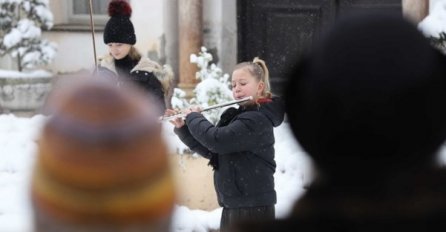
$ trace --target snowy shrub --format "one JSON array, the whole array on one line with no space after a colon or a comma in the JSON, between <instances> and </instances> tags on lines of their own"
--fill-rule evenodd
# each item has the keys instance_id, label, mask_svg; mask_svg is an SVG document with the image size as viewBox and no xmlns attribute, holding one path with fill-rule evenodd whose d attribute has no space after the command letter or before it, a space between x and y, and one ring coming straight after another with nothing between
<instances>
[{"instance_id":1,"label":"snowy shrub","mask_svg":"<svg viewBox=\"0 0 446 232\"><path fill-rule=\"evenodd\" d=\"M198 55L192 53L190 57L190 62L196 64L199 69L196 74L196 78L200 81L195 88L193 92L195 95L189 102L185 100L185 94L182 90L175 88L172 100L172 108L181 109L188 107L190 105L198 105L202 107L206 107L232 100L232 92L230 88L229 74L223 74L222 70L214 64L209 64L213 58L211 54L207 52L207 48L202 47ZM221 113L227 108L220 108L209 111L203 112L203 115L213 123L217 122Z\"/></svg>"},{"instance_id":2,"label":"snowy shrub","mask_svg":"<svg viewBox=\"0 0 446 232\"><path fill-rule=\"evenodd\" d=\"M446 54L446 1L439 1L434 5L430 14L421 21L418 25L418 27L423 33L430 41L433 46L439 49Z\"/></svg>"},{"instance_id":3,"label":"snowy shrub","mask_svg":"<svg viewBox=\"0 0 446 232\"><path fill-rule=\"evenodd\" d=\"M437 48L441 50L442 52L446 54L446 34L445 32L441 32L438 36L439 37L432 37L434 36L429 37L429 39L432 45Z\"/></svg>"},{"instance_id":4,"label":"snowy shrub","mask_svg":"<svg viewBox=\"0 0 446 232\"><path fill-rule=\"evenodd\" d=\"M20 72L24 68L33 68L37 66L49 64L54 59L56 52L56 48L55 44L41 38L41 29L50 29L53 25L53 16L49 8L48 0L0 0L0 57L8 54L17 60L18 68Z\"/></svg>"},{"instance_id":5,"label":"snowy shrub","mask_svg":"<svg viewBox=\"0 0 446 232\"><path fill-rule=\"evenodd\" d=\"M189 103L186 101L185 96L186 98L186 93L182 90L178 88L174 88L174 90L171 102L173 108L178 109L183 109L189 106Z\"/></svg>"}]
</instances>

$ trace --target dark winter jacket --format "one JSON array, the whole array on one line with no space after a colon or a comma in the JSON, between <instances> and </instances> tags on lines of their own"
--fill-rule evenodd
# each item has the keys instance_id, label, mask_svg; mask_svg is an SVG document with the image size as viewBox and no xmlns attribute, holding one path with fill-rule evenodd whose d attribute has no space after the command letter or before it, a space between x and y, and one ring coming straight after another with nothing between
<instances>
[{"instance_id":1,"label":"dark winter jacket","mask_svg":"<svg viewBox=\"0 0 446 232\"><path fill-rule=\"evenodd\" d=\"M194 112L186 116L186 126L174 130L183 142L191 149L206 158L213 160L214 172L214 183L219 204L223 207L230 208L265 206L274 205L276 201L276 193L274 187L274 174L276 166L274 159L274 135L273 128L279 126L284 118L283 102L278 98L274 98L272 102L248 107L230 108L223 113L217 126L212 125L202 114Z\"/></svg>"},{"instance_id":2,"label":"dark winter jacket","mask_svg":"<svg viewBox=\"0 0 446 232\"><path fill-rule=\"evenodd\" d=\"M146 58L142 58L138 61L132 61L127 57L120 60L114 60L112 56L107 56L100 59L100 65L98 71L99 75L109 79L117 83L118 86L126 85L127 83L131 83L135 84L154 96L157 101L160 102L161 112L165 112L165 92L167 89L163 82L165 82L164 78L170 79L163 74L162 66Z\"/></svg>"}]
</instances>

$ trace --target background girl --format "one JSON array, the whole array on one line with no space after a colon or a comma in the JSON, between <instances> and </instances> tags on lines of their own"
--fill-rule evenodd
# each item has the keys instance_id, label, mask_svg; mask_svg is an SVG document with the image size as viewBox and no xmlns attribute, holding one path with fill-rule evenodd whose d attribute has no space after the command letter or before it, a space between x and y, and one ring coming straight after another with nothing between
<instances>
[{"instance_id":1,"label":"background girl","mask_svg":"<svg viewBox=\"0 0 446 232\"><path fill-rule=\"evenodd\" d=\"M114 0L109 3L108 12L110 18L105 27L103 36L104 42L108 47L109 53L99 59L99 74L108 78L114 81L119 85L124 85L127 83L135 83L142 88L156 97L162 105L162 112L164 111L166 103L165 99L173 74L170 68L166 66L164 68L158 63L147 58L143 58L133 45L136 43L136 38L134 28L130 18L132 10L128 2L123 0Z\"/></svg>"}]
</instances>

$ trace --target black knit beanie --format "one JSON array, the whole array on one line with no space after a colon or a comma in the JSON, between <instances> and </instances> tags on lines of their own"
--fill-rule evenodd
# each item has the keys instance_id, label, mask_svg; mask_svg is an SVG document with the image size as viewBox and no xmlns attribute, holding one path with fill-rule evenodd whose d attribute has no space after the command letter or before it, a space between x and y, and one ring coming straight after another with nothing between
<instances>
[{"instance_id":1,"label":"black knit beanie","mask_svg":"<svg viewBox=\"0 0 446 232\"><path fill-rule=\"evenodd\" d=\"M122 43L134 45L136 42L136 38L133 25L130 19L132 11L131 7L127 1L123 0L112 0L109 4L108 9L108 13L111 18L110 18L105 27L104 32L104 44L113 43Z\"/></svg>"}]
</instances>

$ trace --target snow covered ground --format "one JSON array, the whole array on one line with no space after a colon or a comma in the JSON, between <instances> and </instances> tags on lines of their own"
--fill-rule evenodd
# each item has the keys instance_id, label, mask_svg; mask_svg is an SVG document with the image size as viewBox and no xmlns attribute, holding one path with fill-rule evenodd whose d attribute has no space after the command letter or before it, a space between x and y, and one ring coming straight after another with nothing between
<instances>
[{"instance_id":1,"label":"snow covered ground","mask_svg":"<svg viewBox=\"0 0 446 232\"><path fill-rule=\"evenodd\" d=\"M9 114L0 116L0 232L32 232L32 211L28 197L30 176L37 146L36 140L47 117L41 115L37 115L31 118L22 118ZM313 170L311 161L295 141L286 122L279 127L275 129L276 147L276 157L277 167L275 177L278 200L276 207L277 217L283 217L287 215L293 202L305 192L303 186L311 180ZM206 231L219 228L221 207L211 212L199 210L192 210L184 206L176 205L173 217L173 231ZM163 132L172 152L185 149L183 145L173 132L173 128L169 123L165 123Z\"/></svg>"},{"instance_id":2,"label":"snow covered ground","mask_svg":"<svg viewBox=\"0 0 446 232\"><path fill-rule=\"evenodd\" d=\"M29 203L29 184L30 176L37 146L36 141L41 128L47 118L41 115L30 118L21 118L10 115L0 115L0 232L32 232L32 210ZM278 200L276 207L277 217L283 217L287 215L293 202L300 197L305 191L303 187L311 181L313 170L311 161L294 140L286 122L279 127L275 129L276 145L276 157L277 167L275 177ZM173 217L173 231L205 231L218 228L222 208L210 212L198 210L191 210L184 206L176 205ZM446 0L431 0L431 14L417 26L427 36L433 36L437 37L440 32L445 32L446 12ZM171 125L165 124L164 134L169 144L171 151L183 150L185 147L173 133ZM438 156L440 165L446 164L446 149L442 149ZM8 76L15 77L13 73L0 71ZM31 77L36 74L30 73Z\"/></svg>"}]
</instances>

